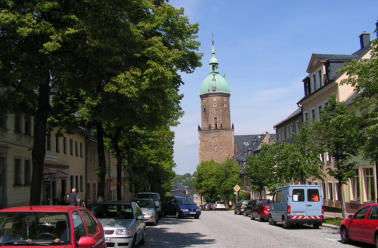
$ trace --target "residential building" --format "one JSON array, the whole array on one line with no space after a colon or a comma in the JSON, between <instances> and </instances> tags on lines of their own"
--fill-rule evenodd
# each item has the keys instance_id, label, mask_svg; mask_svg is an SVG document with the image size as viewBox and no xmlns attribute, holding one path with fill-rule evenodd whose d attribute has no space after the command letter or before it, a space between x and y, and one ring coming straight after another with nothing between
<instances>
[{"instance_id":1,"label":"residential building","mask_svg":"<svg viewBox=\"0 0 378 248\"><path fill-rule=\"evenodd\" d=\"M257 199L261 197L260 192L256 192L251 189L251 183L248 178L248 177L245 173L244 169L248 166L247 161L248 156L258 156L262 145L265 144L272 144L276 139L276 135L265 132L264 134L248 135L235 135L234 138L235 143L234 150L235 155L230 159L238 163L240 170L240 179L242 183L241 188L246 191L250 192L251 199ZM262 193L266 198L268 193L265 189Z\"/></svg>"},{"instance_id":2,"label":"residential building","mask_svg":"<svg viewBox=\"0 0 378 248\"><path fill-rule=\"evenodd\" d=\"M274 126L274 128L276 131L276 137L278 142L293 142L294 140L294 135L292 134L299 134L300 129L303 122L302 112L301 108L297 108L296 110L285 119Z\"/></svg>"},{"instance_id":3,"label":"residential building","mask_svg":"<svg viewBox=\"0 0 378 248\"><path fill-rule=\"evenodd\" d=\"M370 49L370 35L366 33L360 34L360 49L351 55L337 54L312 54L307 70L308 74L303 81L304 85L304 96L298 103L302 110L303 116L303 120L309 123L320 120L320 114L327 102L330 95L335 93L337 101L345 102L356 94L355 88L348 84L341 84L342 80L347 78L346 73L338 73L338 70L347 62L352 60L367 59L371 58ZM372 163L358 159L359 162L356 168L355 176L350 180L350 183L342 188L345 196L347 211L351 212L364 203L371 201L375 201L377 197L376 187L371 185L376 185L376 168ZM324 181L316 179L308 179L307 183L321 185L324 193L325 205L328 207L341 208L340 197L338 194L339 182L333 177L327 174ZM326 153L321 155L323 163L322 167L326 173L328 168L334 167L334 160Z\"/></svg>"}]
</instances>

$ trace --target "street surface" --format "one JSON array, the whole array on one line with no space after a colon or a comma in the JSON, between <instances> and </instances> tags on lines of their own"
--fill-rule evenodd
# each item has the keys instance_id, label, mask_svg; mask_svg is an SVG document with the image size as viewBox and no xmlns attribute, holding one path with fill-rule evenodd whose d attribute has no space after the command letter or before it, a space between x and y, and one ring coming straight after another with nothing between
<instances>
[{"instance_id":1,"label":"street surface","mask_svg":"<svg viewBox=\"0 0 378 248\"><path fill-rule=\"evenodd\" d=\"M318 248L321 247L373 247L360 243L356 243L345 245L340 242L340 237L338 230L324 227L318 229L314 229L310 226L296 227L286 230L280 225L276 226L272 226L265 222L252 221L250 218L242 215L234 215L233 211L202 211L200 218L196 219L189 218L185 219L177 219L173 217L168 217L162 218L157 226L147 226L146 244L137 247L209 247L225 248L234 247L240 248L261 247L291 247L305 248L310 247Z\"/></svg>"}]
</instances>

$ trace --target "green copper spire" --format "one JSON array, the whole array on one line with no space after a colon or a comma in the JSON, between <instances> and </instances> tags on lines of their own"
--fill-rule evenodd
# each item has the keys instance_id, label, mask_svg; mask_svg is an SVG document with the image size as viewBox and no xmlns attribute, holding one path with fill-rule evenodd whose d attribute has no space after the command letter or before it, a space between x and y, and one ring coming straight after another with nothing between
<instances>
[{"instance_id":1,"label":"green copper spire","mask_svg":"<svg viewBox=\"0 0 378 248\"><path fill-rule=\"evenodd\" d=\"M205 79L202 84L200 91L200 95L211 93L223 93L230 94L229 88L227 82L224 77L223 77L219 74L218 67L218 62L215 56L214 40L212 40L212 56L210 59L209 63L210 67L209 74Z\"/></svg>"}]
</instances>

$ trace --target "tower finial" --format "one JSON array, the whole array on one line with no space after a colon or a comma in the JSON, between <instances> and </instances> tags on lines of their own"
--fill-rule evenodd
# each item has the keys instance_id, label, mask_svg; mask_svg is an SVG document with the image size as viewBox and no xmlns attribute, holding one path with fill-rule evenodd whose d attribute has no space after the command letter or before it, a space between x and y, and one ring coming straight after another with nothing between
<instances>
[{"instance_id":1,"label":"tower finial","mask_svg":"<svg viewBox=\"0 0 378 248\"><path fill-rule=\"evenodd\" d=\"M215 56L215 52L214 43L214 35L212 32L212 55Z\"/></svg>"}]
</instances>

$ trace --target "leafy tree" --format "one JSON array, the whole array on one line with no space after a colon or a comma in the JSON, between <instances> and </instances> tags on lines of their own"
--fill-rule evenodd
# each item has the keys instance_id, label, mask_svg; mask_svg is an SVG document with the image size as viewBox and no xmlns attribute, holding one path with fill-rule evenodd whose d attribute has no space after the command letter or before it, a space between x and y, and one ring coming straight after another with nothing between
<instances>
[{"instance_id":1,"label":"leafy tree","mask_svg":"<svg viewBox=\"0 0 378 248\"><path fill-rule=\"evenodd\" d=\"M240 183L240 170L239 165L235 162L229 159L219 165L216 172L217 192L220 197L221 200L225 200L227 205L228 201L233 198L233 189L236 184Z\"/></svg>"},{"instance_id":2,"label":"leafy tree","mask_svg":"<svg viewBox=\"0 0 378 248\"><path fill-rule=\"evenodd\" d=\"M365 140L363 150L364 157L373 160L378 167L378 97L377 99L378 91L378 38L371 42L371 58L369 59L354 60L344 64L340 71L347 73L348 77L341 82L355 86L358 93L359 92L356 104L360 109L361 118L360 119L365 136Z\"/></svg>"},{"instance_id":3,"label":"leafy tree","mask_svg":"<svg viewBox=\"0 0 378 248\"><path fill-rule=\"evenodd\" d=\"M335 164L334 168L328 168L328 173L339 181L340 185L338 192L341 199L341 205L343 217L345 217L345 200L342 191L342 186L347 183L354 173L355 162L351 161L352 157L357 155L361 144L362 136L360 131L359 120L354 111L348 110L344 103L336 101L335 95L331 95L328 102L321 114L320 121L318 122L314 122L311 127L311 131L313 134L313 140L321 147L325 150L334 158Z\"/></svg>"},{"instance_id":4,"label":"leafy tree","mask_svg":"<svg viewBox=\"0 0 378 248\"><path fill-rule=\"evenodd\" d=\"M20 112L32 115L34 120L34 134L32 154L32 162L33 166L30 196L30 204L40 204L40 200L45 153L47 122L51 109L50 100L52 93L59 89L76 87L80 87L82 83L76 76L76 59L71 53L81 45L85 35L81 19L76 15L78 10L83 9L82 2L76 1L65 2L57 1L0 1L0 72L1 101L2 113L9 113Z\"/></svg>"},{"instance_id":5,"label":"leafy tree","mask_svg":"<svg viewBox=\"0 0 378 248\"><path fill-rule=\"evenodd\" d=\"M265 187L269 187L274 185L274 180L276 176L274 172L276 164L273 155L272 157L271 146L267 145L263 145L258 156L250 155L247 159L247 163L248 165L245 170L248 177L252 186L252 189L257 191L260 193L260 197L262 197L262 192Z\"/></svg>"}]
</instances>

